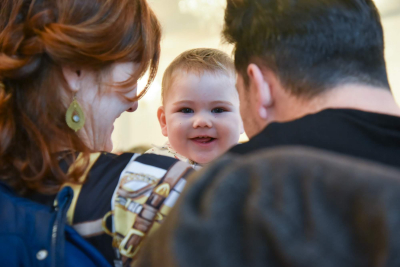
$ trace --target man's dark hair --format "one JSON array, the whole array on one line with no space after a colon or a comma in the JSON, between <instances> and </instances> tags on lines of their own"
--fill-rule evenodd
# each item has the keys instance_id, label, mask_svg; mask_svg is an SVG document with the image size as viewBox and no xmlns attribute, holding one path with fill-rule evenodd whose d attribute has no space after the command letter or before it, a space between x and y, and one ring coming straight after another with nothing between
<instances>
[{"instance_id":1,"label":"man's dark hair","mask_svg":"<svg viewBox=\"0 0 400 267\"><path fill-rule=\"evenodd\" d=\"M253 63L270 68L275 72L284 86L295 95L305 97L311 97L341 84L354 83L386 88L390 88L388 82L384 54L383 32L379 14L372 0L228 0L225 15L225 22L223 34L228 42L234 44L235 64L237 70L244 78L246 84L248 84L248 77L246 71L248 64Z\"/></svg>"}]
</instances>

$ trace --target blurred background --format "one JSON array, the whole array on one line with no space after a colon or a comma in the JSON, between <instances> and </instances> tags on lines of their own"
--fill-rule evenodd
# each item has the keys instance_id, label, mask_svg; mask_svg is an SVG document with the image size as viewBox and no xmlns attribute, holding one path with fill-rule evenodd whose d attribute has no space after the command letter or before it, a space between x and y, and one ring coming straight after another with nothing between
<instances>
[{"instance_id":1,"label":"blurred background","mask_svg":"<svg viewBox=\"0 0 400 267\"><path fill-rule=\"evenodd\" d=\"M163 34L161 46L161 57L158 74L148 92L139 102L139 109L133 113L123 113L115 123L115 129L112 137L114 145L114 152L126 151L139 146L161 145L167 140L161 133L156 114L161 102L160 92L162 76L167 66L177 55L186 50L194 48L205 47L219 48L231 55L232 47L224 43L221 38L221 32L226 0L147 0L158 17L163 29ZM385 52L390 84L396 100L400 105L400 0L374 0L380 12L384 30L386 47ZM145 76L139 83L139 88L143 88L147 80ZM247 136L243 135L240 140L245 141Z\"/></svg>"}]
</instances>

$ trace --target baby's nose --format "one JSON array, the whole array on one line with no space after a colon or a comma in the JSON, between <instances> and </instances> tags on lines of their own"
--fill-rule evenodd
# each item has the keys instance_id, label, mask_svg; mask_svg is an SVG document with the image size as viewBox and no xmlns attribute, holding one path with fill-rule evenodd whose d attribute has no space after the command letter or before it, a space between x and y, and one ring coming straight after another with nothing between
<instances>
[{"instance_id":1,"label":"baby's nose","mask_svg":"<svg viewBox=\"0 0 400 267\"><path fill-rule=\"evenodd\" d=\"M193 128L206 127L211 128L212 126L212 119L210 115L206 114L200 114L202 113L198 114L194 117L193 126Z\"/></svg>"}]
</instances>

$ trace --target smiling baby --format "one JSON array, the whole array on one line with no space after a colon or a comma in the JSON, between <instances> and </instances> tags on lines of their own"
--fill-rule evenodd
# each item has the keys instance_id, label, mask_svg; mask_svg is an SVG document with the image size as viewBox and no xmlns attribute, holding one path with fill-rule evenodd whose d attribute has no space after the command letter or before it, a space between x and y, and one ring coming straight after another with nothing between
<instances>
[{"instance_id":1,"label":"smiling baby","mask_svg":"<svg viewBox=\"0 0 400 267\"><path fill-rule=\"evenodd\" d=\"M240 134L244 131L239 109L239 99L235 84L235 70L233 62L229 56L223 52L215 49L205 48L199 48L186 51L178 56L168 67L164 74L162 84L162 104L157 113L163 136L168 137L168 141L164 146L152 148L148 153L167 155L190 163L194 167L209 163L221 155L238 142Z\"/></svg>"}]
</instances>

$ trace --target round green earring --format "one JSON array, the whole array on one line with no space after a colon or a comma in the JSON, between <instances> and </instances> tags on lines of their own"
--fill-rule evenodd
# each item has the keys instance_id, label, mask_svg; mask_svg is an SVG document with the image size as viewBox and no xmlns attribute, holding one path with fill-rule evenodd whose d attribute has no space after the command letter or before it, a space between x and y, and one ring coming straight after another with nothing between
<instances>
[{"instance_id":1,"label":"round green earring","mask_svg":"<svg viewBox=\"0 0 400 267\"><path fill-rule=\"evenodd\" d=\"M76 132L84 126L85 121L85 117L84 113L77 100L75 96L72 102L68 108L66 114L66 122L68 126Z\"/></svg>"}]
</instances>

